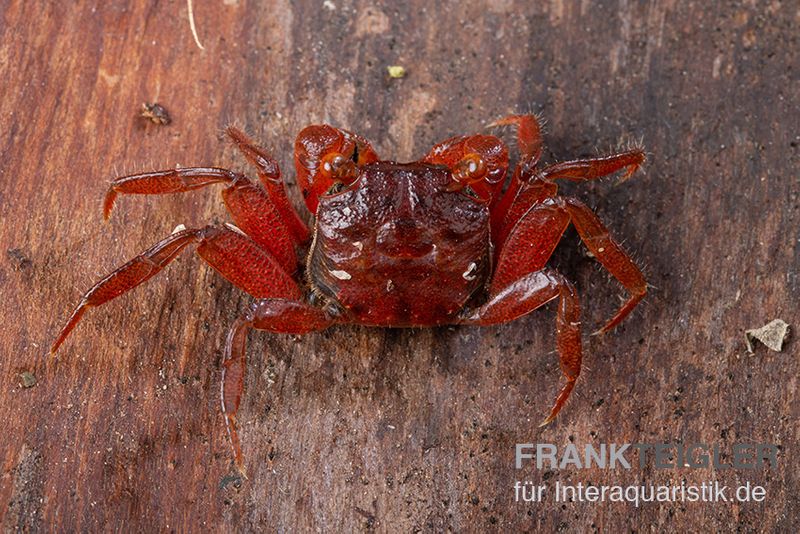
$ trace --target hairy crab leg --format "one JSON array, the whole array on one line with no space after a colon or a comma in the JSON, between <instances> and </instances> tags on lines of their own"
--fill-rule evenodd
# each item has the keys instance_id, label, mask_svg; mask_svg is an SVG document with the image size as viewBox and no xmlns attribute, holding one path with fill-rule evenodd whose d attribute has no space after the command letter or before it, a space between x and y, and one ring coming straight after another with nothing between
<instances>
[{"instance_id":1,"label":"hairy crab leg","mask_svg":"<svg viewBox=\"0 0 800 534\"><path fill-rule=\"evenodd\" d=\"M646 160L644 151L640 149L635 149L617 154L601 157L581 159L557 163L544 168L537 176L544 180L551 181L562 179L573 181L584 181L597 179L625 169L625 173L620 181L625 181L633 175Z\"/></svg>"},{"instance_id":2,"label":"hairy crab leg","mask_svg":"<svg viewBox=\"0 0 800 534\"><path fill-rule=\"evenodd\" d=\"M295 248L298 243L291 235L281 215L266 192L243 175L226 169L211 167L196 167L136 174L115 179L110 185L104 205L104 217L108 219L118 194L138 194L149 195L185 192L216 183L227 183L228 187L222 191L223 199L232 218L238 227L277 259L285 270L292 274L296 271L298 262Z\"/></svg>"},{"instance_id":3,"label":"hairy crab leg","mask_svg":"<svg viewBox=\"0 0 800 534\"><path fill-rule=\"evenodd\" d=\"M508 321L529 312L553 298L560 296L557 342L562 370L567 379L545 424L553 419L569 397L580 370L580 356L579 305L574 290L560 274L544 269L547 262L569 224L574 224L583 241L598 260L632 295L600 332L605 332L620 323L645 295L646 283L640 270L613 239L597 217L590 209L576 199L559 197L536 198L536 203L525 212L511 229L498 253L495 272L489 287L489 301L468 320L486 324Z\"/></svg>"},{"instance_id":4,"label":"hairy crab leg","mask_svg":"<svg viewBox=\"0 0 800 534\"><path fill-rule=\"evenodd\" d=\"M528 174L519 167L515 173L515 178L521 176L521 181L516 188L513 181L502 201L508 208L499 213L493 221L493 241L498 248L502 247L506 239L516 224L532 206L549 198L556 197L558 190L555 180L566 179L573 181L594 180L626 169L622 179L626 181L641 165L646 160L642 150L633 150L624 153L603 157L571 161L554 164L540 171L532 171Z\"/></svg>"},{"instance_id":5,"label":"hairy crab leg","mask_svg":"<svg viewBox=\"0 0 800 534\"><path fill-rule=\"evenodd\" d=\"M490 293L499 291L521 277L544 268L570 222L570 216L563 208L559 198L547 198L542 203L532 206L520 221L512 230L509 236L498 251L495 271L490 286Z\"/></svg>"},{"instance_id":6,"label":"hairy crab leg","mask_svg":"<svg viewBox=\"0 0 800 534\"><path fill-rule=\"evenodd\" d=\"M626 252L622 248L610 235L607 229L593 211L577 199L564 196L564 208L569 215L584 244L601 264L632 294L609 321L599 330L595 334L605 333L617 326L635 307L645 295L647 290L647 283L641 271Z\"/></svg>"},{"instance_id":7,"label":"hairy crab leg","mask_svg":"<svg viewBox=\"0 0 800 534\"><path fill-rule=\"evenodd\" d=\"M244 380L246 368L246 348L247 334L251 328L278 333L301 334L322 330L334 323L334 319L330 317L322 310L297 300L270 298L255 303L250 310L235 322L228 334L223 362L221 385L221 406L231 447L233 452L235 464L240 472L246 476L243 460L236 416L244 389Z\"/></svg>"},{"instance_id":8,"label":"hairy crab leg","mask_svg":"<svg viewBox=\"0 0 800 534\"><path fill-rule=\"evenodd\" d=\"M512 320L541 306L559 296L559 303L556 321L556 341L562 372L567 380L558 395L549 415L541 425L547 424L554 419L568 399L580 372L581 358L580 306L577 294L571 283L559 273L545 266L570 222L570 217L559 198L545 198L542 202L531 207L513 229L499 252L495 272L489 287L489 300L479 311L484 321L499 322Z\"/></svg>"},{"instance_id":9,"label":"hairy crab leg","mask_svg":"<svg viewBox=\"0 0 800 534\"><path fill-rule=\"evenodd\" d=\"M555 270L548 268L524 276L498 290L492 288L488 301L478 309L470 312L461 322L467 324L489 325L509 321L531 312L558 297L558 305L556 317L556 340L561 370L566 379L566 383L559 392L548 416L541 424L543 426L551 422L559 412L570 396L580 372L582 354L580 320L580 304L576 290L568 280Z\"/></svg>"},{"instance_id":10,"label":"hairy crab leg","mask_svg":"<svg viewBox=\"0 0 800 534\"><path fill-rule=\"evenodd\" d=\"M541 123L537 116L529 115L512 115L496 121L488 126L492 127L510 125L517 127L517 140L520 152L520 161L502 198L492 208L492 238L496 246L500 248L516 224L530 207L550 197L555 197L558 190L554 180L565 179L575 181L592 180L627 169L621 181L627 180L645 161L644 150L636 149L608 156L569 161L551 165L540 171L535 168L541 157L542 150Z\"/></svg>"},{"instance_id":11,"label":"hairy crab leg","mask_svg":"<svg viewBox=\"0 0 800 534\"><path fill-rule=\"evenodd\" d=\"M221 274L239 288L258 298L279 297L294 299L300 298L301 291L293 279L270 253L260 248L254 241L240 233L224 228L208 226L200 229L188 229L177 232L164 239L118 268L87 291L53 344L50 352L54 354L79 321L88 308L99 306L127 292L151 278L177 257L186 246L197 243L197 254Z\"/></svg>"},{"instance_id":12,"label":"hairy crab leg","mask_svg":"<svg viewBox=\"0 0 800 534\"><path fill-rule=\"evenodd\" d=\"M623 249L613 238L598 217L585 204L571 197L556 197L544 199L529 209L512 229L497 253L497 266L490 288L495 289L502 288L518 277L543 268L570 222L574 225L582 241L594 256L631 295L617 312L596 334L605 333L617 326L643 298L647 290L647 284L641 271Z\"/></svg>"}]
</instances>

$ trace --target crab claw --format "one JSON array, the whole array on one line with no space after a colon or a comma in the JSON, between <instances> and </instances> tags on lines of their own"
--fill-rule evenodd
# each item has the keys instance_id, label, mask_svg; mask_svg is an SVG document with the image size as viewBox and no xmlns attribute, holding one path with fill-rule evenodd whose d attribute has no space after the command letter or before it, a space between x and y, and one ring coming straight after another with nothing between
<instances>
[{"instance_id":1,"label":"crab claw","mask_svg":"<svg viewBox=\"0 0 800 534\"><path fill-rule=\"evenodd\" d=\"M421 161L432 164L445 165L451 170L453 181L448 187L448 191L458 191L464 189L468 186L478 199L489 202L498 197L504 184L508 166L508 152L502 141L495 136L478 134L470 136L458 136L447 139L435 145Z\"/></svg>"},{"instance_id":2,"label":"crab claw","mask_svg":"<svg viewBox=\"0 0 800 534\"><path fill-rule=\"evenodd\" d=\"M489 128L511 125L517 127L517 136L521 159L526 164L534 167L541 157L542 148L541 125L539 120L535 115L529 114L526 115L511 115L500 119L493 122L488 125Z\"/></svg>"},{"instance_id":3,"label":"crab claw","mask_svg":"<svg viewBox=\"0 0 800 534\"><path fill-rule=\"evenodd\" d=\"M353 133L324 124L307 126L299 133L295 142L295 165L299 184L309 211L315 215L320 196L325 194L339 182L342 182L339 170L347 169L356 174L358 166L374 162L379 159L373 148L367 140ZM332 167L333 162L340 162L339 169ZM349 166L342 165L349 162Z\"/></svg>"}]
</instances>

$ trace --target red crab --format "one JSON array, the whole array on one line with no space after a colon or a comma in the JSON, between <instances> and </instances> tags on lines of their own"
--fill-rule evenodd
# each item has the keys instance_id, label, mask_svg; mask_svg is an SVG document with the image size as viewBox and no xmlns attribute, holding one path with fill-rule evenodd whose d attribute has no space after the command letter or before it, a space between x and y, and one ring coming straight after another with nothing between
<instances>
[{"instance_id":1,"label":"red crab","mask_svg":"<svg viewBox=\"0 0 800 534\"><path fill-rule=\"evenodd\" d=\"M514 115L493 124L516 126L521 160L504 192L509 153L502 140L490 135L456 136L439 143L421 160L409 164L380 160L368 141L358 135L327 125L309 125L296 137L294 157L298 181L315 223L311 233L289 203L277 163L238 129L230 128L226 131L248 161L257 168L260 186L241 174L215 167L186 168L131 175L114 180L105 199L104 214L107 219L118 194L161 194L183 192L224 182L223 199L236 226L211 226L177 231L105 277L86 293L51 348L53 354L87 310L123 294L157 274L187 246L196 245L197 254L233 284L259 300L233 324L227 338L222 374L221 403L236 466L244 468L235 417L244 388L246 339L250 328L302 335L342 322L387 327L435 326L449 324L491 325L516 319L557 298L556 341L565 383L543 425L553 420L570 395L580 371L582 353L578 294L570 282L546 263L570 222L593 255L630 293L630 297L599 332L606 332L621 322L645 295L647 285L641 272L590 209L577 199L557 195L556 179L579 181L595 179L625 169L625 180L645 161L643 150L636 149L610 156L564 162L537 169L542 147L539 122L533 115Z\"/></svg>"}]
</instances>

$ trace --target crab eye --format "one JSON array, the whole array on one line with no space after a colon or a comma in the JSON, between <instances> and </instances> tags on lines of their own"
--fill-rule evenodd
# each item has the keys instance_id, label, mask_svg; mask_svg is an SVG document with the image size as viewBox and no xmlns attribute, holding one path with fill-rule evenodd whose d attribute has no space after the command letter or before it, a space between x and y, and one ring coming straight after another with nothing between
<instances>
[{"instance_id":1,"label":"crab eye","mask_svg":"<svg viewBox=\"0 0 800 534\"><path fill-rule=\"evenodd\" d=\"M325 194L329 195L338 193L343 191L355 181L357 177L357 167L353 160L338 152L334 152L325 156L322 160L320 167L320 172L322 177L332 182Z\"/></svg>"},{"instance_id":2,"label":"crab eye","mask_svg":"<svg viewBox=\"0 0 800 534\"><path fill-rule=\"evenodd\" d=\"M487 167L482 157L476 153L469 153L462 158L455 166L452 172L454 180L464 185L467 185L483 179L487 173Z\"/></svg>"},{"instance_id":3,"label":"crab eye","mask_svg":"<svg viewBox=\"0 0 800 534\"><path fill-rule=\"evenodd\" d=\"M476 153L469 153L456 163L451 170L453 180L448 188L449 191L460 191L474 198L480 199L481 197L473 187L487 176L488 171L486 163L480 155Z\"/></svg>"},{"instance_id":4,"label":"crab eye","mask_svg":"<svg viewBox=\"0 0 800 534\"><path fill-rule=\"evenodd\" d=\"M498 199L503 188L508 167L508 150L498 137L483 135L452 137L434 146L422 162L445 166L450 171L449 182L444 190L451 192L457 192L481 202L492 203Z\"/></svg>"},{"instance_id":5,"label":"crab eye","mask_svg":"<svg viewBox=\"0 0 800 534\"><path fill-rule=\"evenodd\" d=\"M357 175L357 169L355 164L352 159L346 157L340 153L336 152L327 155L323 158L320 167L321 174L325 179L338 180L348 184L352 183L355 179Z\"/></svg>"}]
</instances>

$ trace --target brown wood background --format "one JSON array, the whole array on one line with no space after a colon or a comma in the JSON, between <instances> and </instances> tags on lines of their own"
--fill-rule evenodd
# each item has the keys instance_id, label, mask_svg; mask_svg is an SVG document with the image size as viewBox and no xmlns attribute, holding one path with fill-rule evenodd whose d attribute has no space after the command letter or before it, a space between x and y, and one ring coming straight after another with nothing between
<instances>
[{"instance_id":1,"label":"brown wood background","mask_svg":"<svg viewBox=\"0 0 800 534\"><path fill-rule=\"evenodd\" d=\"M798 343L791 340L782 353L745 351L743 331L780 317L800 329L800 182L798 178L800 15L795 1L702 2L425 2L307 1L298 3L236 0L195 1L194 14L204 51L194 45L184 1L32 2L0 0L0 315L0 522L6 530L225 529L429 531L691 529L796 531L800 523L798 451ZM226 219L217 189L154 199L122 198L110 223L102 223L101 202L109 178L122 173L195 164L218 164L244 170L244 162L220 134L225 124L241 125L274 152L292 183L291 148L295 134L307 123L325 121L363 133L388 157L411 159L445 136L480 131L487 122L512 111L542 111L547 120L547 162L605 151L625 139L642 139L650 155L647 171L619 188L608 182L564 188L590 203L645 268L654 289L644 304L619 330L602 339L585 336L585 369L573 398L553 425L537 429L555 394L560 373L554 356L553 307L502 327L407 331L344 326L301 338L252 333L247 388L240 418L250 480L235 480L218 405L218 369L226 329L249 300L188 253L155 281L89 315L52 361L46 350L82 292L109 270L176 227ZM779 468L759 471L657 470L515 471L513 464L515 442L589 443L677 441L721 444L757 441L781 444ZM730 485L749 482L767 487L767 500L759 504L569 504L512 502L515 480L607 484L700 482L715 479ZM585 253L571 231L553 260L580 288L588 331L613 313L621 290ZM175 119L169 127L144 124L136 115L144 101L160 101ZM385 68L396 63L409 69L405 79L388 80ZM33 373L36 385L22 388L22 372Z\"/></svg>"}]
</instances>

